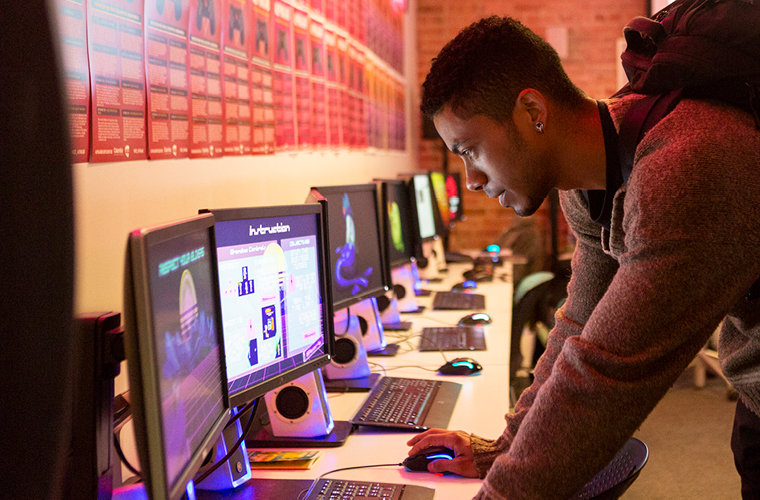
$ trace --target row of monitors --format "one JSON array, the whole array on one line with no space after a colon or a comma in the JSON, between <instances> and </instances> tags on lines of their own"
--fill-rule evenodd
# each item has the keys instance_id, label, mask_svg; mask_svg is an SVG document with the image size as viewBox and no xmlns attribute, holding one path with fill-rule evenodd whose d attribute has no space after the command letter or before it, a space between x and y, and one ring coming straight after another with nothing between
<instances>
[{"instance_id":1,"label":"row of monitors","mask_svg":"<svg viewBox=\"0 0 760 500\"><path fill-rule=\"evenodd\" d=\"M419 231L420 238L431 237L424 215L410 216L409 204L425 207L433 203L432 189L422 192L424 174L409 181L382 181L379 204L376 184L313 188L310 196L320 202L301 205L242 209L202 210L199 216L183 221L135 231L129 235L126 260L124 306L125 337L137 444L146 489L151 498L180 498L229 419L231 408L258 398L270 390L328 363L333 346L333 310L384 291L390 286L390 264L380 243L385 240L391 263L411 259L412 231ZM382 226L379 207L385 207Z\"/></svg>"}]
</instances>

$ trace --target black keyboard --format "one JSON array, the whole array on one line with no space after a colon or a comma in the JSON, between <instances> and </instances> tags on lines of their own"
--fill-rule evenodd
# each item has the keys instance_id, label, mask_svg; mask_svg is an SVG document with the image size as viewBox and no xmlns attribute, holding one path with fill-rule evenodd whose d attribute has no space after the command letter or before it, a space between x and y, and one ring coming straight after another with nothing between
<instances>
[{"instance_id":1,"label":"black keyboard","mask_svg":"<svg viewBox=\"0 0 760 500\"><path fill-rule=\"evenodd\" d=\"M410 430L424 430L428 428L446 428L448 424L461 388L461 384L444 381L390 377L382 377L372 390L364 404L350 422L357 425L400 428Z\"/></svg>"},{"instance_id":2,"label":"black keyboard","mask_svg":"<svg viewBox=\"0 0 760 500\"><path fill-rule=\"evenodd\" d=\"M423 328L422 336L419 347L419 351L436 351L440 350L445 351L470 350L486 350L484 330L478 326L454 326L452 327L429 327Z\"/></svg>"},{"instance_id":3,"label":"black keyboard","mask_svg":"<svg viewBox=\"0 0 760 500\"><path fill-rule=\"evenodd\" d=\"M436 292L433 301L433 310L474 310L485 309L485 296L481 294L473 294L461 292Z\"/></svg>"},{"instance_id":4,"label":"black keyboard","mask_svg":"<svg viewBox=\"0 0 760 500\"><path fill-rule=\"evenodd\" d=\"M410 485L387 483L340 480L320 479L306 500L356 500L369 499L392 500L432 500L434 495L434 489Z\"/></svg>"}]
</instances>

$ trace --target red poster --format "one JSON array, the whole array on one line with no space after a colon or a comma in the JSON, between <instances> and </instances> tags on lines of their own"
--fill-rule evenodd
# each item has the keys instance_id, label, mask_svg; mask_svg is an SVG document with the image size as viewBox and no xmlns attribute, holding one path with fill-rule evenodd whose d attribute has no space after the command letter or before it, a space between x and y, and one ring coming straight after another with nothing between
<instances>
[{"instance_id":1,"label":"red poster","mask_svg":"<svg viewBox=\"0 0 760 500\"><path fill-rule=\"evenodd\" d=\"M337 44L337 39L335 31L325 30L326 70L326 94L328 121L328 142L331 148L339 148L341 145L341 122L340 99Z\"/></svg>"},{"instance_id":2,"label":"red poster","mask_svg":"<svg viewBox=\"0 0 760 500\"><path fill-rule=\"evenodd\" d=\"M87 8L88 28L88 49L91 75L92 125L92 162L102 162L147 159L145 120L146 102L143 54L143 0L90 0Z\"/></svg>"},{"instance_id":3,"label":"red poster","mask_svg":"<svg viewBox=\"0 0 760 500\"><path fill-rule=\"evenodd\" d=\"M302 150L308 150L312 144L311 121L311 90L310 67L309 14L305 11L294 9L293 18L295 53L295 94L298 147Z\"/></svg>"},{"instance_id":4,"label":"red poster","mask_svg":"<svg viewBox=\"0 0 760 500\"><path fill-rule=\"evenodd\" d=\"M353 147L355 138L352 120L353 108L353 101L349 93L350 67L348 59L348 42L345 37L337 36L337 43L338 68L339 82L340 108L340 115L342 147Z\"/></svg>"},{"instance_id":5,"label":"red poster","mask_svg":"<svg viewBox=\"0 0 760 500\"><path fill-rule=\"evenodd\" d=\"M346 31L347 25L347 18L348 6L349 0L335 0L335 7L336 11L335 16L335 20L338 27Z\"/></svg>"},{"instance_id":6,"label":"red poster","mask_svg":"<svg viewBox=\"0 0 760 500\"><path fill-rule=\"evenodd\" d=\"M274 64L272 83L275 117L275 147L277 151L291 150L296 147L295 107L294 100L294 77L293 66L294 56L292 31L293 7L280 1L275 0L273 7L275 42L273 58Z\"/></svg>"},{"instance_id":7,"label":"red poster","mask_svg":"<svg viewBox=\"0 0 760 500\"><path fill-rule=\"evenodd\" d=\"M223 0L222 36L223 68L223 89L225 108L224 137L224 155L237 155L250 154L252 146L252 112L250 67L248 47L253 45L248 43L246 36L251 36L251 12L247 0Z\"/></svg>"},{"instance_id":8,"label":"red poster","mask_svg":"<svg viewBox=\"0 0 760 500\"><path fill-rule=\"evenodd\" d=\"M400 150L406 150L406 128L405 95L405 87L403 81L395 81L395 99L394 114L395 118L393 135L394 139L393 149Z\"/></svg>"},{"instance_id":9,"label":"red poster","mask_svg":"<svg viewBox=\"0 0 760 500\"><path fill-rule=\"evenodd\" d=\"M311 121L312 143L315 148L322 149L328 145L327 134L326 85L325 86L326 65L324 33L324 24L312 20L309 27L311 60L311 88L312 108Z\"/></svg>"},{"instance_id":10,"label":"red poster","mask_svg":"<svg viewBox=\"0 0 760 500\"><path fill-rule=\"evenodd\" d=\"M87 51L86 20L84 0L56 0L56 9L63 69L69 117L69 128L72 162L76 163L89 161L89 137L90 80Z\"/></svg>"},{"instance_id":11,"label":"red poster","mask_svg":"<svg viewBox=\"0 0 760 500\"><path fill-rule=\"evenodd\" d=\"M189 21L189 56L191 101L190 158L223 156L224 142L223 120L224 116L221 71L221 19L223 15L221 7L221 0L199 0L191 2Z\"/></svg>"},{"instance_id":12,"label":"red poster","mask_svg":"<svg viewBox=\"0 0 760 500\"><path fill-rule=\"evenodd\" d=\"M189 76L188 67L188 48L187 31L189 15L189 5L179 0L147 0L145 12L146 26L145 30L146 76L148 83L148 155L150 159L185 158L189 156L189 141L190 95L188 89Z\"/></svg>"},{"instance_id":13,"label":"red poster","mask_svg":"<svg viewBox=\"0 0 760 500\"><path fill-rule=\"evenodd\" d=\"M367 145L367 114L365 109L366 103L365 68L365 62L366 58L365 53L353 44L349 44L348 51L349 77L349 91L351 102L351 119L353 134L352 146L356 148L365 148Z\"/></svg>"},{"instance_id":14,"label":"red poster","mask_svg":"<svg viewBox=\"0 0 760 500\"><path fill-rule=\"evenodd\" d=\"M327 22L331 24L335 24L336 20L336 6L337 0L323 0L324 7L324 15Z\"/></svg>"},{"instance_id":15,"label":"red poster","mask_svg":"<svg viewBox=\"0 0 760 500\"><path fill-rule=\"evenodd\" d=\"M377 80L378 76L376 67L369 61L366 68L367 101L366 102L368 142L368 147L379 148L379 134L378 129L379 127L378 104L377 95L379 82Z\"/></svg>"},{"instance_id":16,"label":"red poster","mask_svg":"<svg viewBox=\"0 0 760 500\"><path fill-rule=\"evenodd\" d=\"M272 56L274 44L272 40L273 33L272 22L272 5L270 0L252 0L252 16L255 27L255 34L250 38L252 99L252 115L253 119L252 138L252 154L270 154L274 152L275 144L275 122L274 101L272 83Z\"/></svg>"}]
</instances>

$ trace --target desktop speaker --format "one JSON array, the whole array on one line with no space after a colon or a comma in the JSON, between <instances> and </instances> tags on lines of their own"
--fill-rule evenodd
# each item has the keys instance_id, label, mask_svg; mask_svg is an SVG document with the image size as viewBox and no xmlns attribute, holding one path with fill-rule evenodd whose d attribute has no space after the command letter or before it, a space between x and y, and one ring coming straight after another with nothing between
<instances>
[{"instance_id":1,"label":"desktop speaker","mask_svg":"<svg viewBox=\"0 0 760 500\"><path fill-rule=\"evenodd\" d=\"M245 440L231 456L228 460L206 478L195 486L197 490L210 490L215 491L233 489L251 479L252 475ZM199 474L203 473L205 469L216 463L224 457L240 438L242 434L242 427L239 418L234 424L225 428L210 455L207 465L201 468Z\"/></svg>"},{"instance_id":2,"label":"desktop speaker","mask_svg":"<svg viewBox=\"0 0 760 500\"><path fill-rule=\"evenodd\" d=\"M316 370L268 392L265 396L265 400L273 435L281 437L295 437L310 438L328 435L333 429L334 425L327 398L325 386L320 369Z\"/></svg>"},{"instance_id":3,"label":"desktop speaker","mask_svg":"<svg viewBox=\"0 0 760 500\"><path fill-rule=\"evenodd\" d=\"M342 309L341 313L335 313L335 332L343 331L343 334L336 334L334 345L334 352L330 364L323 367L327 380L357 379L370 376L369 365L367 359L367 352L363 342L359 318L355 314L351 314Z\"/></svg>"},{"instance_id":4,"label":"desktop speaker","mask_svg":"<svg viewBox=\"0 0 760 500\"><path fill-rule=\"evenodd\" d=\"M380 313L380 319L383 325L392 324L396 324L401 322L401 319L399 311L399 304L395 294L396 284L393 289L385 294L377 298L378 309Z\"/></svg>"},{"instance_id":5,"label":"desktop speaker","mask_svg":"<svg viewBox=\"0 0 760 500\"><path fill-rule=\"evenodd\" d=\"M384 349L387 344L385 338L384 330L378 310L378 302L376 297L370 297L351 307L350 312L358 317L362 334L362 338L365 349L370 352Z\"/></svg>"},{"instance_id":6,"label":"desktop speaker","mask_svg":"<svg viewBox=\"0 0 760 500\"><path fill-rule=\"evenodd\" d=\"M418 269L420 278L428 280L431 280L439 278L439 272L438 257L437 257L433 242L423 242L422 246L422 250L424 258L418 260Z\"/></svg>"},{"instance_id":7,"label":"desktop speaker","mask_svg":"<svg viewBox=\"0 0 760 500\"><path fill-rule=\"evenodd\" d=\"M398 310L401 312L417 312L419 308L415 292L415 285L414 270L417 264L411 263L395 269L392 272L393 291L398 302Z\"/></svg>"}]
</instances>

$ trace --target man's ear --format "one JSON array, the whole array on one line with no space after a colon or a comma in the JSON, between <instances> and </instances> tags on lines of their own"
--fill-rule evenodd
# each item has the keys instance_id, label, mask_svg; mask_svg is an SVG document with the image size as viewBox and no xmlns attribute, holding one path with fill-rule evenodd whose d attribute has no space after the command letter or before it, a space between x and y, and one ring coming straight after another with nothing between
<instances>
[{"instance_id":1,"label":"man's ear","mask_svg":"<svg viewBox=\"0 0 760 500\"><path fill-rule=\"evenodd\" d=\"M517 97L514 109L514 115L515 123L520 127L535 128L537 121L547 126L548 110L548 104L546 98L538 91L534 89L528 88L521 91Z\"/></svg>"}]
</instances>

